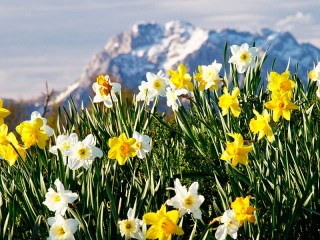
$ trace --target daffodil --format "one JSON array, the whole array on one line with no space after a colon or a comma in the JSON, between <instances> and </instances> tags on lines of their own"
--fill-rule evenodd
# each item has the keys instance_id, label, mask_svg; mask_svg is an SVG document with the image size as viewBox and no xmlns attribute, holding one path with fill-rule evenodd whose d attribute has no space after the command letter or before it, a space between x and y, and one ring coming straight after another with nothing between
<instances>
[{"instance_id":1,"label":"daffodil","mask_svg":"<svg viewBox=\"0 0 320 240\"><path fill-rule=\"evenodd\" d=\"M320 85L317 89L316 93L317 97L319 97L320 99Z\"/></svg>"},{"instance_id":2,"label":"daffodil","mask_svg":"<svg viewBox=\"0 0 320 240\"><path fill-rule=\"evenodd\" d=\"M148 82L142 81L140 85L138 86L139 92L136 97L136 100L139 101L146 101L147 105L149 105L150 101L153 101L156 95L156 93L154 89L151 89Z\"/></svg>"},{"instance_id":3,"label":"daffodil","mask_svg":"<svg viewBox=\"0 0 320 240\"><path fill-rule=\"evenodd\" d=\"M253 214L253 212L257 209L250 205L250 200L251 196L246 196L245 198L241 197L237 197L235 201L231 203L231 207L233 210L235 214L235 217L238 221L240 226L242 226L244 221L248 221L250 223L254 223L255 221L255 217Z\"/></svg>"},{"instance_id":4,"label":"daffodil","mask_svg":"<svg viewBox=\"0 0 320 240\"><path fill-rule=\"evenodd\" d=\"M234 138L234 142L231 142L227 141L227 145L226 148L222 154L220 158L222 160L232 160L231 165L234 168L239 163L246 165L248 164L248 153L252 151L253 147L253 146L244 145L244 143L242 135L237 133L233 134L228 133L228 135Z\"/></svg>"},{"instance_id":5,"label":"daffodil","mask_svg":"<svg viewBox=\"0 0 320 240\"><path fill-rule=\"evenodd\" d=\"M74 235L77 230L79 224L78 220L74 219L67 219L65 220L62 216L58 214L53 217L48 218L48 224L51 226L49 232L49 236L46 240L75 240Z\"/></svg>"},{"instance_id":6,"label":"daffodil","mask_svg":"<svg viewBox=\"0 0 320 240\"><path fill-rule=\"evenodd\" d=\"M127 138L124 132L118 137L114 137L109 139L108 144L110 148L110 149L108 153L108 158L111 159L116 159L120 165L124 165L128 158L136 156L136 151L134 145L136 141L134 138Z\"/></svg>"},{"instance_id":7,"label":"daffodil","mask_svg":"<svg viewBox=\"0 0 320 240\"><path fill-rule=\"evenodd\" d=\"M295 86L295 85L294 81L290 80L289 81L290 73L289 71L286 71L281 74L279 74L276 72L271 72L269 76L269 81L268 86L267 86L269 90L273 92L275 91L279 91L280 94L288 93L288 97L292 98L292 91Z\"/></svg>"},{"instance_id":8,"label":"daffodil","mask_svg":"<svg viewBox=\"0 0 320 240\"><path fill-rule=\"evenodd\" d=\"M67 210L68 204L73 202L78 198L78 194L77 193L73 193L69 190L65 190L64 186L60 181L59 179L56 179L54 183L56 187L57 191L56 192L53 188L49 188L48 191L45 196L46 200L42 203L48 207L50 211L54 211L56 215L58 214L63 216Z\"/></svg>"},{"instance_id":9,"label":"daffodil","mask_svg":"<svg viewBox=\"0 0 320 240\"><path fill-rule=\"evenodd\" d=\"M258 48L254 47L249 48L249 44L245 43L240 46L236 45L232 45L231 48L232 57L229 59L229 63L231 63L235 64L238 72L240 73L244 73L247 69L249 67L255 67L256 63L255 58L257 57L258 53Z\"/></svg>"},{"instance_id":10,"label":"daffodil","mask_svg":"<svg viewBox=\"0 0 320 240\"><path fill-rule=\"evenodd\" d=\"M83 141L79 141L76 143L70 148L66 150L65 151L65 155L68 156L68 165L71 170L76 170L80 168L81 167L85 167L83 168L87 169L91 166L93 162L96 157L100 158L103 156L103 152L97 147L95 145L95 139L93 135L89 134Z\"/></svg>"},{"instance_id":11,"label":"daffodil","mask_svg":"<svg viewBox=\"0 0 320 240\"><path fill-rule=\"evenodd\" d=\"M168 74L171 75L170 81L176 89L187 88L189 91L193 91L193 85L191 81L191 76L187 72L186 66L182 64L179 64L177 71L177 72L173 70L172 69L168 70Z\"/></svg>"},{"instance_id":12,"label":"daffodil","mask_svg":"<svg viewBox=\"0 0 320 240\"><path fill-rule=\"evenodd\" d=\"M163 97L166 95L166 89L168 81L168 80L164 75L163 71L160 71L156 74L152 74L154 73L149 72L146 74L146 78L147 78L150 92L156 95L159 95Z\"/></svg>"},{"instance_id":13,"label":"daffodil","mask_svg":"<svg viewBox=\"0 0 320 240\"><path fill-rule=\"evenodd\" d=\"M115 94L121 90L121 86L119 83L111 82L111 81L108 75L105 76L101 75L97 77L96 81L92 86L93 90L96 94L93 100L94 103L103 102L104 104L107 108L111 108L113 104L113 102L117 102L117 98Z\"/></svg>"},{"instance_id":14,"label":"daffodil","mask_svg":"<svg viewBox=\"0 0 320 240\"><path fill-rule=\"evenodd\" d=\"M145 157L147 152L150 152L152 148L150 144L151 139L150 138L149 136L141 134L134 130L133 137L136 141L133 145L136 151L137 157L141 159Z\"/></svg>"},{"instance_id":15,"label":"daffodil","mask_svg":"<svg viewBox=\"0 0 320 240\"><path fill-rule=\"evenodd\" d=\"M8 116L10 113L10 111L8 109L4 108L3 107L3 101L4 100L0 99L0 124L1 126L4 122L4 118Z\"/></svg>"},{"instance_id":16,"label":"daffodil","mask_svg":"<svg viewBox=\"0 0 320 240\"><path fill-rule=\"evenodd\" d=\"M49 126L47 124L47 119L42 117L40 113L36 111L35 111L31 113L31 120L28 122L33 122L34 120L38 118L42 119L43 123L42 128L41 126L41 130L45 131L48 137L51 137L54 133L53 129Z\"/></svg>"},{"instance_id":17,"label":"daffodil","mask_svg":"<svg viewBox=\"0 0 320 240\"><path fill-rule=\"evenodd\" d=\"M239 224L235 217L234 211L231 209L227 209L229 210L226 210L221 218L221 223L223 223L222 225L218 226L217 230L215 234L215 238L218 240L224 240L228 237L226 236L229 235L234 239L238 238L237 237L237 232L239 228Z\"/></svg>"},{"instance_id":18,"label":"daffodil","mask_svg":"<svg viewBox=\"0 0 320 240\"><path fill-rule=\"evenodd\" d=\"M309 76L310 80L315 81L317 84L317 86L320 86L320 62L318 62L317 66L313 67L315 68L313 69L309 72Z\"/></svg>"},{"instance_id":19,"label":"daffodil","mask_svg":"<svg viewBox=\"0 0 320 240\"><path fill-rule=\"evenodd\" d=\"M274 136L272 130L272 129L269 124L270 120L270 116L267 110L265 108L263 111L261 116L257 111L253 109L253 113L254 113L257 119L251 119L250 122L249 127L250 125L250 129L254 134L258 134L259 132L258 140L262 139L265 135L266 135L269 142L271 142L274 140Z\"/></svg>"},{"instance_id":20,"label":"daffodil","mask_svg":"<svg viewBox=\"0 0 320 240\"><path fill-rule=\"evenodd\" d=\"M169 87L168 86L166 94L167 100L167 106L172 108L173 111L177 111L179 106L178 105L178 100L179 96L187 94L189 92L185 89L172 89Z\"/></svg>"},{"instance_id":21,"label":"daffodil","mask_svg":"<svg viewBox=\"0 0 320 240\"><path fill-rule=\"evenodd\" d=\"M240 109L238 98L237 98L240 93L240 89L237 87L235 87L232 92L232 94L229 93L227 88L224 88L223 91L224 94L220 96L219 100L218 105L222 110L222 114L223 116L228 114L229 108L235 117L239 117L241 111L241 107Z\"/></svg>"},{"instance_id":22,"label":"daffodil","mask_svg":"<svg viewBox=\"0 0 320 240\"><path fill-rule=\"evenodd\" d=\"M189 188L189 191L187 191L186 186L182 186L179 179L176 179L174 183L174 188L176 195L172 198L166 201L167 205L172 206L177 209L179 209L179 213L181 218L185 213L192 214L195 219L201 219L201 213L200 206L203 202L204 201L204 197L202 195L198 195L198 189L199 185L198 182L193 182Z\"/></svg>"},{"instance_id":23,"label":"daffodil","mask_svg":"<svg viewBox=\"0 0 320 240\"><path fill-rule=\"evenodd\" d=\"M265 107L273 111L273 120L276 122L278 122L281 116L287 120L290 121L291 114L291 110L297 110L298 108L298 106L291 102L290 97L286 94L280 94L276 92L274 92L273 94L272 92L272 97L271 101L265 103Z\"/></svg>"},{"instance_id":24,"label":"daffodil","mask_svg":"<svg viewBox=\"0 0 320 240\"><path fill-rule=\"evenodd\" d=\"M58 156L58 149L60 150L63 157L63 159L66 165L66 161L68 150L70 150L78 141L78 137L76 133L73 133L69 135L71 136L65 135L59 135L56 140L56 145L51 147L49 150L49 152Z\"/></svg>"},{"instance_id":25,"label":"daffodil","mask_svg":"<svg viewBox=\"0 0 320 240\"><path fill-rule=\"evenodd\" d=\"M143 224L143 221L134 217L134 212L132 208L129 208L127 215L128 219L122 220L118 222L120 230L121 235L122 237L125 236L125 239L130 239L130 238L143 240L144 238L143 234L140 229Z\"/></svg>"},{"instance_id":26,"label":"daffodil","mask_svg":"<svg viewBox=\"0 0 320 240\"><path fill-rule=\"evenodd\" d=\"M179 211L175 210L170 211L166 213L166 206L162 205L160 209L156 213L152 212L146 213L143 217L143 221L148 225L153 225L147 230L146 237L148 239L170 240L172 235L175 234L179 235L183 235L184 233L183 229L177 225L179 218Z\"/></svg>"},{"instance_id":27,"label":"daffodil","mask_svg":"<svg viewBox=\"0 0 320 240\"><path fill-rule=\"evenodd\" d=\"M48 139L49 139L46 132L42 130L41 129L43 125L43 121L41 118L37 118L32 121L33 122L27 121L25 121L21 123L16 127L16 131L21 135L21 140L23 141L25 148L29 148L34 145L37 144L42 150L45 146Z\"/></svg>"}]
</instances>

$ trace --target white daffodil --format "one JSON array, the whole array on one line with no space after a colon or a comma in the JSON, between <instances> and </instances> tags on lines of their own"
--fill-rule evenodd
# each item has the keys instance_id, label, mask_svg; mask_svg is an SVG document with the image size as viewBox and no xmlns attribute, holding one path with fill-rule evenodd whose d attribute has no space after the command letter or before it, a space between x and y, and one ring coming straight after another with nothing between
<instances>
[{"instance_id":1,"label":"white daffodil","mask_svg":"<svg viewBox=\"0 0 320 240\"><path fill-rule=\"evenodd\" d=\"M53 188L49 188L48 191L45 196L46 200L42 203L48 207L50 211L55 211L56 214L64 215L66 210L67 210L68 204L73 202L78 198L78 194L77 193L73 193L69 190L65 190L63 185L60 181L59 179L56 179L54 183L56 185L57 193Z\"/></svg>"},{"instance_id":2,"label":"white daffodil","mask_svg":"<svg viewBox=\"0 0 320 240\"><path fill-rule=\"evenodd\" d=\"M202 79L206 82L205 89L208 89L214 86L218 85L218 82L223 79L219 76L220 69L221 71L222 64L217 63L216 60L212 63L213 64L207 66L203 65L202 68Z\"/></svg>"},{"instance_id":3,"label":"white daffodil","mask_svg":"<svg viewBox=\"0 0 320 240\"><path fill-rule=\"evenodd\" d=\"M318 62L317 66L313 67L315 68L309 72L309 77L312 81L316 81L318 87L320 87L320 62Z\"/></svg>"},{"instance_id":4,"label":"white daffodil","mask_svg":"<svg viewBox=\"0 0 320 240\"><path fill-rule=\"evenodd\" d=\"M151 90L151 94L159 95L163 97L167 96L166 95L166 90L167 84L169 81L169 79L165 77L163 71L160 70L156 75L150 72L147 72L146 77L148 81L149 89Z\"/></svg>"},{"instance_id":5,"label":"white daffodil","mask_svg":"<svg viewBox=\"0 0 320 240\"><path fill-rule=\"evenodd\" d=\"M320 99L320 86L318 86L318 88L316 92L317 97L319 97Z\"/></svg>"},{"instance_id":6,"label":"white daffodil","mask_svg":"<svg viewBox=\"0 0 320 240\"><path fill-rule=\"evenodd\" d=\"M234 211L230 209L226 211L225 211L221 219L221 223L223 223L223 225L220 225L217 230L215 234L216 239L221 240L223 240L227 238L227 235L229 235L234 239L238 238L237 237L237 233L239 226L239 224L237 220L235 219L234 212Z\"/></svg>"},{"instance_id":7,"label":"white daffodil","mask_svg":"<svg viewBox=\"0 0 320 240\"><path fill-rule=\"evenodd\" d=\"M136 142L134 143L134 147L136 151L137 155L137 157L141 159L145 157L147 152L150 152L152 148L150 144L151 139L150 138L149 136L145 135L143 135L135 131L134 130L133 137L135 140L136 138Z\"/></svg>"},{"instance_id":8,"label":"white daffodil","mask_svg":"<svg viewBox=\"0 0 320 240\"><path fill-rule=\"evenodd\" d=\"M198 182L193 182L189 188L189 191L187 191L186 186L182 186L179 180L180 179L176 179L174 183L175 187L174 188L176 195L172 198L166 201L167 205L172 206L175 208L180 210L180 217L187 213L189 214L192 213L194 218L197 219L201 219L202 215L200 208L200 206L203 202L204 201L204 197L202 195L198 195Z\"/></svg>"},{"instance_id":9,"label":"white daffodil","mask_svg":"<svg viewBox=\"0 0 320 240\"><path fill-rule=\"evenodd\" d=\"M107 75L105 76L101 75L97 77L97 81L92 85L93 90L96 94L94 97L93 101L94 103L103 102L104 104L107 108L111 108L113 104L113 102L117 102L117 98L115 94L121 90L121 84L113 82L111 82L109 76Z\"/></svg>"},{"instance_id":10,"label":"white daffodil","mask_svg":"<svg viewBox=\"0 0 320 240\"><path fill-rule=\"evenodd\" d=\"M90 134L82 141L80 141L74 144L73 147L65 151L65 154L69 157L68 162L68 166L69 166L71 170L75 170L80 168L81 167L85 167L83 168L88 169L92 164L93 160L97 157L101 158L103 155L103 153L99 148L95 147L95 140L92 134Z\"/></svg>"},{"instance_id":11,"label":"white daffodil","mask_svg":"<svg viewBox=\"0 0 320 240\"><path fill-rule=\"evenodd\" d=\"M66 163L66 159L67 155L66 156L66 151L73 147L78 141L78 137L76 133L73 133L69 135L71 136L65 135L59 135L56 140L56 145L51 147L49 150L49 152L58 156L58 149L60 150L64 159L65 164Z\"/></svg>"},{"instance_id":12,"label":"white daffodil","mask_svg":"<svg viewBox=\"0 0 320 240\"><path fill-rule=\"evenodd\" d=\"M140 229L143 224L143 221L139 219L135 219L134 216L134 212L132 208L131 207L128 211L127 215L128 219L119 221L118 223L120 228L120 232L122 237L125 236L125 239L131 239L129 238L140 239L145 239Z\"/></svg>"},{"instance_id":13,"label":"white daffodil","mask_svg":"<svg viewBox=\"0 0 320 240\"><path fill-rule=\"evenodd\" d=\"M150 101L153 101L155 96L156 96L156 93L154 89L151 89L148 82L142 81L139 87L138 86L139 92L136 98L137 101L146 101L147 105L149 105Z\"/></svg>"},{"instance_id":14,"label":"white daffodil","mask_svg":"<svg viewBox=\"0 0 320 240\"><path fill-rule=\"evenodd\" d=\"M49 232L49 236L46 240L74 240L74 234L77 230L79 223L76 219L66 219L66 220L60 215L55 215L57 216L48 218L48 224L51 226Z\"/></svg>"},{"instance_id":15,"label":"white daffodil","mask_svg":"<svg viewBox=\"0 0 320 240\"><path fill-rule=\"evenodd\" d=\"M245 43L240 46L236 45L232 45L231 48L232 57L229 59L229 63L231 63L235 64L238 72L240 73L244 73L247 69L249 67L255 67L256 65L255 58L257 57L258 53L258 48L254 47L249 48L249 44Z\"/></svg>"},{"instance_id":16,"label":"white daffodil","mask_svg":"<svg viewBox=\"0 0 320 240\"><path fill-rule=\"evenodd\" d=\"M172 108L173 111L177 111L178 109L178 105L177 100L178 102L178 97L181 95L189 93L188 92L188 90L184 89L180 89L172 90L169 86L166 90L167 104L167 106Z\"/></svg>"},{"instance_id":17,"label":"white daffodil","mask_svg":"<svg viewBox=\"0 0 320 240\"><path fill-rule=\"evenodd\" d=\"M49 126L47 124L47 119L42 117L40 113L36 111L35 111L31 113L31 119L32 120L28 121L32 123L35 119L39 118L42 119L43 123L42 127L39 129L45 131L47 136L50 137L54 134L54 133L53 129Z\"/></svg>"}]
</instances>

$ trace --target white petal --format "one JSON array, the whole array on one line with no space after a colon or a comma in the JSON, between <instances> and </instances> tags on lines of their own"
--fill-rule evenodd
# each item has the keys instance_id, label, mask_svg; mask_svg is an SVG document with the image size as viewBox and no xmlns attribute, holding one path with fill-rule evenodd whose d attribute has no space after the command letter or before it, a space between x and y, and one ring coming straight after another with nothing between
<instances>
[{"instance_id":1,"label":"white petal","mask_svg":"<svg viewBox=\"0 0 320 240\"><path fill-rule=\"evenodd\" d=\"M84 161L78 160L74 160L70 158L69 159L68 165L71 170L76 170L83 166Z\"/></svg>"},{"instance_id":2,"label":"white petal","mask_svg":"<svg viewBox=\"0 0 320 240\"><path fill-rule=\"evenodd\" d=\"M91 134L87 135L86 137L82 142L84 145L89 146L94 146L95 144L95 140L93 135Z\"/></svg>"},{"instance_id":3,"label":"white petal","mask_svg":"<svg viewBox=\"0 0 320 240\"><path fill-rule=\"evenodd\" d=\"M58 155L58 147L57 146L53 146L49 149L49 153L50 152L53 154Z\"/></svg>"},{"instance_id":4,"label":"white petal","mask_svg":"<svg viewBox=\"0 0 320 240\"><path fill-rule=\"evenodd\" d=\"M77 230L79 224L78 220L74 219L68 219L66 220L65 221L66 225L68 229L69 229L72 234L74 234Z\"/></svg>"},{"instance_id":5,"label":"white petal","mask_svg":"<svg viewBox=\"0 0 320 240\"><path fill-rule=\"evenodd\" d=\"M215 234L215 238L218 240L222 240L226 239L227 235L227 227L225 225L221 225L219 226L218 227L218 228Z\"/></svg>"},{"instance_id":6,"label":"white petal","mask_svg":"<svg viewBox=\"0 0 320 240\"><path fill-rule=\"evenodd\" d=\"M54 183L56 185L57 191L58 192L62 192L63 193L64 191L64 187L60 180L58 179L56 179Z\"/></svg>"},{"instance_id":7,"label":"white petal","mask_svg":"<svg viewBox=\"0 0 320 240\"><path fill-rule=\"evenodd\" d=\"M232 55L235 55L239 52L240 48L238 45L233 45L230 47Z\"/></svg>"},{"instance_id":8,"label":"white petal","mask_svg":"<svg viewBox=\"0 0 320 240\"><path fill-rule=\"evenodd\" d=\"M49 225L51 226L56 222L56 218L54 217L49 217L47 220Z\"/></svg>"},{"instance_id":9,"label":"white petal","mask_svg":"<svg viewBox=\"0 0 320 240\"><path fill-rule=\"evenodd\" d=\"M134 218L134 212L132 208L129 208L127 215L127 216L129 220L133 220Z\"/></svg>"},{"instance_id":10,"label":"white petal","mask_svg":"<svg viewBox=\"0 0 320 240\"><path fill-rule=\"evenodd\" d=\"M98 157L99 158L103 157L103 152L98 148L94 146L92 148L91 146L92 152L93 157Z\"/></svg>"},{"instance_id":11,"label":"white petal","mask_svg":"<svg viewBox=\"0 0 320 240\"><path fill-rule=\"evenodd\" d=\"M117 83L111 83L112 87L112 91L115 92L115 93L120 91L121 89L121 84Z\"/></svg>"},{"instance_id":12,"label":"white petal","mask_svg":"<svg viewBox=\"0 0 320 240\"><path fill-rule=\"evenodd\" d=\"M189 192L193 194L193 195L197 195L198 191L199 184L197 183L199 182L193 182L189 188Z\"/></svg>"}]
</instances>

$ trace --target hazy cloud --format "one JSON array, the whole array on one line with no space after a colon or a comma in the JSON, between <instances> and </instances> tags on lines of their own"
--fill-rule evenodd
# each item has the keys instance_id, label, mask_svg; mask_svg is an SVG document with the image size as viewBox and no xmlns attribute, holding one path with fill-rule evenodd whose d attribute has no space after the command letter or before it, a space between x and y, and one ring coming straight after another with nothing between
<instances>
[{"instance_id":1,"label":"hazy cloud","mask_svg":"<svg viewBox=\"0 0 320 240\"><path fill-rule=\"evenodd\" d=\"M291 31L296 28L306 27L311 23L313 19L311 14L306 14L299 11L295 15L291 15L286 17L285 18L278 21L275 25L276 29L279 31Z\"/></svg>"}]
</instances>

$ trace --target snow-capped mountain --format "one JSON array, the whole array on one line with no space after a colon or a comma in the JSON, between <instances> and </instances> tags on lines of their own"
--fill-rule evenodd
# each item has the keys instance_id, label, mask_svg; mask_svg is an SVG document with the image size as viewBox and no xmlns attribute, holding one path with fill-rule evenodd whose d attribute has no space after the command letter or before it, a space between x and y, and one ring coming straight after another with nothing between
<instances>
[{"instance_id":1,"label":"snow-capped mountain","mask_svg":"<svg viewBox=\"0 0 320 240\"><path fill-rule=\"evenodd\" d=\"M227 29L220 31L208 30L194 26L189 23L178 21L170 21L163 25L149 22L135 24L129 31L121 33L109 39L102 50L93 56L78 79L64 90L56 95L55 102L60 102L64 100L71 94L75 100L80 100L88 102L92 83L96 77L101 74L109 74L119 79L124 87L136 89L142 80L145 80L145 76L148 71L156 73L160 70L167 70L171 68L176 68L178 64L183 63L187 66L190 74L196 70L198 65L207 65L212 63L215 59L222 64L225 41L230 46L234 44L240 45L247 42L250 46L254 41L260 52L261 56L269 46L266 67L271 67L271 63L275 57L276 59L274 70L280 72L284 72L290 57L290 69L293 73L297 63L299 63L299 76L307 82L307 73L314 65L320 55L320 50L310 44L299 44L293 36L287 32L281 33L272 31L268 29L262 29L260 33L241 32L234 30Z\"/></svg>"}]
</instances>

